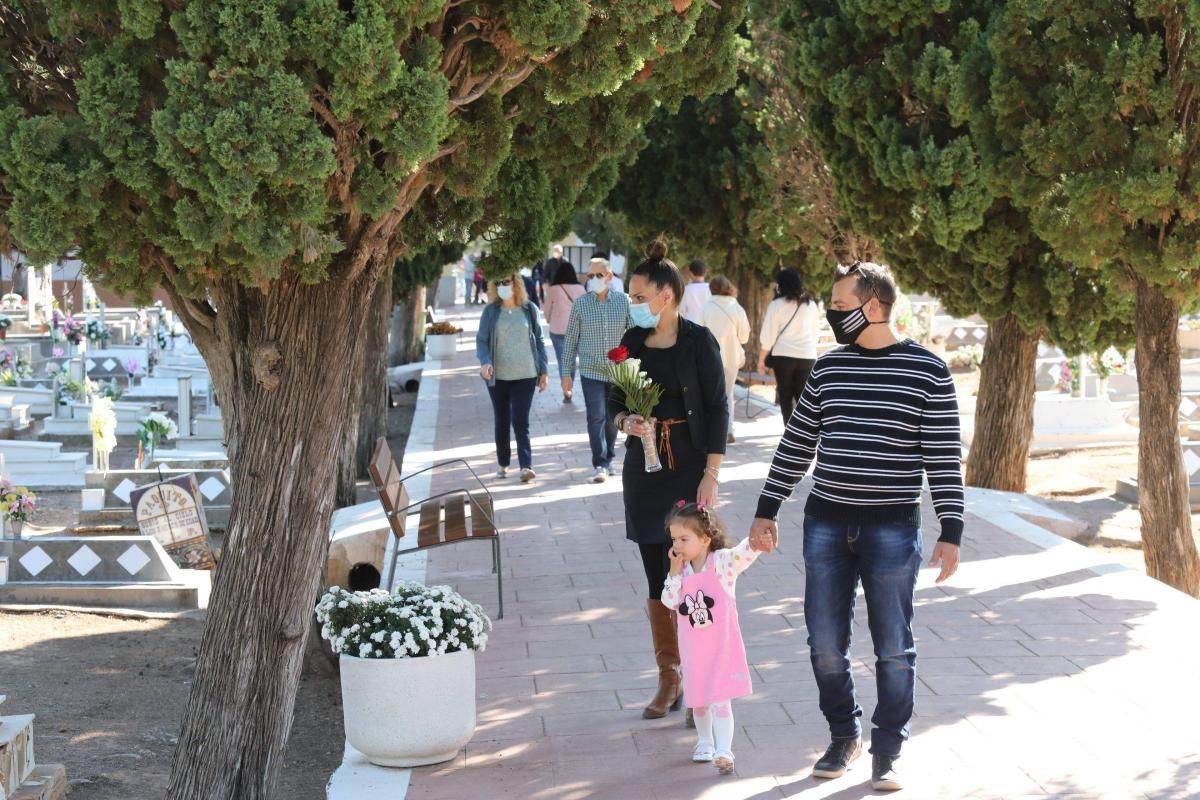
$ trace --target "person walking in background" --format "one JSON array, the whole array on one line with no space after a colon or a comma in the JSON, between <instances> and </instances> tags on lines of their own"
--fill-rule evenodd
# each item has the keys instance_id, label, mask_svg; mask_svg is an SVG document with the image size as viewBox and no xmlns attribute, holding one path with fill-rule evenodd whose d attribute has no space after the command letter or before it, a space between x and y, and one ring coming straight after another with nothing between
<instances>
[{"instance_id":1,"label":"person walking in background","mask_svg":"<svg viewBox=\"0 0 1200 800\"><path fill-rule=\"evenodd\" d=\"M679 706L681 700L680 657L674 615L660 601L670 566L671 539L664 527L665 517L679 498L715 509L728 428L728 406L724 391L723 370L719 347L709 330L678 316L685 283L677 267L666 258L666 245L656 240L647 249L647 257L631 274L629 283L630 313L634 326L620 341L631 358L640 359L640 369L663 391L651 415L658 424L626 411L621 393L614 386L610 412L618 429L628 436L622 480L627 539L637 543L648 585L647 608L659 677L656 694L643 712L644 718L658 718ZM653 435L663 469L647 473L645 449L640 436Z\"/></svg>"},{"instance_id":2,"label":"person walking in background","mask_svg":"<svg viewBox=\"0 0 1200 800\"><path fill-rule=\"evenodd\" d=\"M680 307L680 315L692 322L700 324L700 312L711 296L710 286L705 279L707 268L705 262L699 258L695 258L688 264L687 273L689 280L685 288L684 295Z\"/></svg>"},{"instance_id":3,"label":"person walking in background","mask_svg":"<svg viewBox=\"0 0 1200 800\"><path fill-rule=\"evenodd\" d=\"M609 288L611 292L619 294L624 294L625 290L624 283L619 274L613 273L610 281L609 282Z\"/></svg>"},{"instance_id":4,"label":"person walking in background","mask_svg":"<svg viewBox=\"0 0 1200 800\"><path fill-rule=\"evenodd\" d=\"M607 399L609 380L605 372L608 351L617 346L630 326L629 302L626 295L611 292L609 288L612 275L607 259L595 258L589 262L587 277L587 294L576 299L571 308L559 363L559 369L564 396L572 394L574 369L577 357L582 381L593 472L591 481L599 483L616 474L613 465L617 432L610 418Z\"/></svg>"},{"instance_id":5,"label":"person walking in background","mask_svg":"<svg viewBox=\"0 0 1200 800\"><path fill-rule=\"evenodd\" d=\"M486 284L485 277L481 269L476 266L473 273L474 295L472 302L475 304L480 304L486 302L485 293Z\"/></svg>"},{"instance_id":6,"label":"person walking in background","mask_svg":"<svg viewBox=\"0 0 1200 800\"><path fill-rule=\"evenodd\" d=\"M778 274L775 286L775 298L766 309L761 327L758 371L764 374L769 368L775 376L779 406L786 426L816 360L820 308L812 295L805 290L802 278L797 270L785 269Z\"/></svg>"},{"instance_id":7,"label":"person walking in background","mask_svg":"<svg viewBox=\"0 0 1200 800\"><path fill-rule=\"evenodd\" d=\"M540 308L541 302L533 276L533 268L525 267L519 270L519 277L524 284L528 301Z\"/></svg>"},{"instance_id":8,"label":"person walking in background","mask_svg":"<svg viewBox=\"0 0 1200 800\"><path fill-rule=\"evenodd\" d=\"M837 267L827 319L840 346L820 357L774 455L768 477L760 493L749 539L769 553L779 542L778 512L816 457L813 481L804 510L802 546L805 569L804 616L821 711L829 724L831 743L811 773L818 778L839 778L860 754L862 708L857 701L850 657L855 590L861 581L876 661L874 671L878 699L873 717L871 786L878 791L895 791L903 786L896 764L908 735L915 699L917 650L913 631L914 591L922 559L921 494L927 480L941 531L929 565L941 565L936 584L950 578L958 567L964 522L964 497L956 388L945 361L912 340L899 341L888 323L898 290L888 269L873 263Z\"/></svg>"},{"instance_id":9,"label":"person walking in background","mask_svg":"<svg viewBox=\"0 0 1200 800\"><path fill-rule=\"evenodd\" d=\"M723 276L717 276L710 283L712 297L701 309L698 322L710 331L718 343L725 372L725 384L729 407L730 426L727 441L733 443L735 439L733 430L734 414L734 398L733 391L738 372L745 360L745 344L749 341L750 325L746 312L736 300L736 288L730 280Z\"/></svg>"},{"instance_id":10,"label":"person walking in background","mask_svg":"<svg viewBox=\"0 0 1200 800\"><path fill-rule=\"evenodd\" d=\"M495 440L498 465L497 477L506 477L511 458L510 433L515 433L522 483L537 477L532 467L532 452L529 428L529 419L535 388L544 392L548 384L547 357L537 309L528 299L521 276L513 274L493 281L489 287L491 300L481 315L476 341L481 377L486 381L494 413Z\"/></svg>"},{"instance_id":11,"label":"person walking in background","mask_svg":"<svg viewBox=\"0 0 1200 800\"><path fill-rule=\"evenodd\" d=\"M550 284L546 291L543 303L543 310L560 370L561 375L564 371L564 345L572 308L577 299L586 294L586 289L580 285L574 266L568 262L561 262L554 274L550 276ZM572 402L574 392L563 389L563 403ZM576 370L575 363L569 365L569 376L574 379Z\"/></svg>"}]
</instances>

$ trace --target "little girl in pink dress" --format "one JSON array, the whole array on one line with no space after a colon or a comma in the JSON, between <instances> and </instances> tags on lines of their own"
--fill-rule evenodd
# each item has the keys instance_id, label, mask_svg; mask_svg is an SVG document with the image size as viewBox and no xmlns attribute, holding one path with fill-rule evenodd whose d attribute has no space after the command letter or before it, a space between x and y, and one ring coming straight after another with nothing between
<instances>
[{"instance_id":1,"label":"little girl in pink dress","mask_svg":"<svg viewBox=\"0 0 1200 800\"><path fill-rule=\"evenodd\" d=\"M738 621L735 596L737 576L757 559L758 553L746 539L730 549L723 526L713 511L700 504L679 502L666 520L672 540L671 567L661 598L666 606L677 610L678 637L684 686L684 700L693 711L699 740L691 757L697 762L712 762L724 775L733 772L734 758L731 747L735 727L730 700L752 693L748 663Z\"/></svg>"}]
</instances>

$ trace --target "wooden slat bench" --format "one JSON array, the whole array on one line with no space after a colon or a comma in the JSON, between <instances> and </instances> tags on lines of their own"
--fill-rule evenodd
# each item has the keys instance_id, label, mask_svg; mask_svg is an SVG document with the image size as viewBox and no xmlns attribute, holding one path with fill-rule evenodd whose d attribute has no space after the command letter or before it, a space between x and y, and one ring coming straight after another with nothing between
<instances>
[{"instance_id":1,"label":"wooden slat bench","mask_svg":"<svg viewBox=\"0 0 1200 800\"><path fill-rule=\"evenodd\" d=\"M765 410L760 410L751 414L752 403L749 388L754 385L764 385L773 386L777 383L771 374L747 370L739 370L737 376L736 383L747 388L745 415L750 420L769 412Z\"/></svg>"},{"instance_id":2,"label":"wooden slat bench","mask_svg":"<svg viewBox=\"0 0 1200 800\"><path fill-rule=\"evenodd\" d=\"M464 459L453 459L442 462L402 477L385 438L379 437L369 467L369 472L397 545L387 572L386 587L391 586L397 561L400 553L399 542L406 534L406 519L415 508L418 518L416 549L432 548L465 541L481 541L491 543L493 557L493 571L497 577L499 609L498 618L503 618L503 599L502 570L499 534L495 519L493 498L483 482ZM469 471L477 486L441 492L416 502L411 500L405 485L409 478L450 465L461 465Z\"/></svg>"}]
</instances>

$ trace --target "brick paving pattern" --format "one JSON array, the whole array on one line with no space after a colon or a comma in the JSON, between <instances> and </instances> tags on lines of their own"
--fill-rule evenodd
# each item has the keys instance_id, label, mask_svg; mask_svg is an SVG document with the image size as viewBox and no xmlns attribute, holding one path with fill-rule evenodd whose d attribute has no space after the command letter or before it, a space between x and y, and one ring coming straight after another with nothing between
<instances>
[{"instance_id":1,"label":"brick paving pattern","mask_svg":"<svg viewBox=\"0 0 1200 800\"><path fill-rule=\"evenodd\" d=\"M486 479L496 498L503 539L506 614L478 659L478 729L464 753L446 764L413 770L409 798L657 798L855 798L872 796L867 755L844 778L822 783L808 774L828 740L808 660L803 613L804 572L799 537L804 485L782 513L782 550L751 567L739 581L739 608L755 685L753 696L735 702L737 774L720 777L711 766L689 761L695 733L684 728L681 712L651 722L639 716L657 678L644 606L645 582L635 546L625 540L619 478L597 485L586 482L591 473L581 392L573 405L563 405L556 381L535 399L532 421L535 481L525 486L516 478L496 479L490 405L473 358L473 316L468 312L460 353L440 379L435 458L465 457ZM1101 574L1072 565L1083 550L1044 549L968 513L961 572L945 588L933 585L934 570L923 568L917 591L918 695L912 734L900 763L908 785L900 798L1200 798L1200 647L1200 603L1129 571ZM722 473L722 515L736 535L744 536L782 424L774 412L748 423L739 404L738 444L732 445ZM466 544L428 552L428 583L449 583L495 614L496 598L488 548ZM852 654L866 730L876 697L871 646L860 595ZM465 472L449 470L434 480L434 491L462 484ZM926 497L927 549L936 537L936 522Z\"/></svg>"}]
</instances>

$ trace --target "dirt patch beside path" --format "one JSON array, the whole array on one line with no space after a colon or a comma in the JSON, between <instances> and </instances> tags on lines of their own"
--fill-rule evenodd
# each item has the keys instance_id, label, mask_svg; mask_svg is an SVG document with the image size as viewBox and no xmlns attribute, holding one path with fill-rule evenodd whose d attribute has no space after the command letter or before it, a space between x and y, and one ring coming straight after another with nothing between
<instances>
[{"instance_id":1,"label":"dirt patch beside path","mask_svg":"<svg viewBox=\"0 0 1200 800\"><path fill-rule=\"evenodd\" d=\"M0 693L9 695L3 710L7 714L35 713L35 746L39 762L66 764L71 800L160 800L165 791L204 626L203 619L136 619L61 611L0 613ZM293 727L276 796L293 800L324 800L327 779L341 762L344 746L339 679L323 662L309 657L298 689ZM415 405L415 394L400 395L399 407L389 412L389 440L395 453L403 453ZM53 519L38 520L44 525L72 525L78 510L79 492L53 493ZM360 500L376 496L369 486L360 486Z\"/></svg>"}]
</instances>

